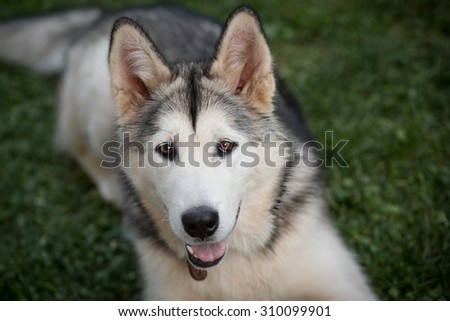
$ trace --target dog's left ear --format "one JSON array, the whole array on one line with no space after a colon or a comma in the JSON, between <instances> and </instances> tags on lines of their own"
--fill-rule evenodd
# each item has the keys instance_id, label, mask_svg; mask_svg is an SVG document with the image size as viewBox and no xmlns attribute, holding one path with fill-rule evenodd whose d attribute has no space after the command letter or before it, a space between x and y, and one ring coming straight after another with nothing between
<instances>
[{"instance_id":1,"label":"dog's left ear","mask_svg":"<svg viewBox=\"0 0 450 321\"><path fill-rule=\"evenodd\" d=\"M234 93L239 96L250 106L254 108L261 113L268 113L273 111L272 99L275 91L275 82L273 74L272 60L270 51L263 32L261 24L257 15L254 11L246 7L240 7L233 12L228 19L219 42L214 60L211 66L210 75L223 79Z\"/></svg>"}]
</instances>

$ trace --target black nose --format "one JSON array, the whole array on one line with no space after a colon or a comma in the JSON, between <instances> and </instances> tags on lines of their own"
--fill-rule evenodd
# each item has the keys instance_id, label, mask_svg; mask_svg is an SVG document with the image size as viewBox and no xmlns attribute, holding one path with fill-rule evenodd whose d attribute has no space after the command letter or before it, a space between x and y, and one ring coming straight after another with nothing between
<instances>
[{"instance_id":1,"label":"black nose","mask_svg":"<svg viewBox=\"0 0 450 321\"><path fill-rule=\"evenodd\" d=\"M218 212L212 208L207 206L203 206L190 209L183 213L182 218L182 222L184 229L186 233L195 238L199 238L203 240L210 236L214 234L219 224L219 219Z\"/></svg>"}]
</instances>

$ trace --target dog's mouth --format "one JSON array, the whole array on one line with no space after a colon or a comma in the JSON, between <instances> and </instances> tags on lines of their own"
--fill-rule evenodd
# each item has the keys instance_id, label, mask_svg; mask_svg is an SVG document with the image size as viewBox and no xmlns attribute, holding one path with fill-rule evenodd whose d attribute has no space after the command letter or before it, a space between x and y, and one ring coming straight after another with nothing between
<instances>
[{"instance_id":1,"label":"dog's mouth","mask_svg":"<svg viewBox=\"0 0 450 321\"><path fill-rule=\"evenodd\" d=\"M216 243L204 243L188 245L188 244L185 245L188 259L188 265L190 273L193 278L198 281L206 279L207 273L206 269L215 266L221 262L226 253L228 241L224 240Z\"/></svg>"}]
</instances>

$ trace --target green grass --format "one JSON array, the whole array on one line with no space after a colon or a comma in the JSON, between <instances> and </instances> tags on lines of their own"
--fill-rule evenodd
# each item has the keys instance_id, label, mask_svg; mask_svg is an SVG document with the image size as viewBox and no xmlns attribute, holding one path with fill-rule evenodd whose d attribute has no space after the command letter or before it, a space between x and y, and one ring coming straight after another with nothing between
<instances>
[{"instance_id":1,"label":"green grass","mask_svg":"<svg viewBox=\"0 0 450 321\"><path fill-rule=\"evenodd\" d=\"M444 1L311 1L245 2L256 8L262 17L279 70L300 102L315 137L323 142L325 131L333 131L335 140L350 140L342 152L349 168L326 168L330 214L350 245L355 249L381 300L450 300L450 176L448 140L450 136L450 11ZM136 261L131 245L122 239L119 212L101 200L94 186L71 159L54 151L52 134L55 119L54 94L57 81L14 67L0 64L0 180L0 299L16 300L89 299L138 299L141 287ZM143 2L135 1L26 1L4 1L0 15L2 19L45 12L77 5L99 5L110 8ZM241 1L177 1L221 20Z\"/></svg>"}]
</instances>

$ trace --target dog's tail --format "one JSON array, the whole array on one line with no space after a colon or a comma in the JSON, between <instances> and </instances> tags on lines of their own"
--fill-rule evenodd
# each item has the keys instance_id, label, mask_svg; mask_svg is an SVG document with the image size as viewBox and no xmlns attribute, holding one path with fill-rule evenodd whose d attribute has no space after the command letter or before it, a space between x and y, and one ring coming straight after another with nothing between
<instances>
[{"instance_id":1,"label":"dog's tail","mask_svg":"<svg viewBox=\"0 0 450 321\"><path fill-rule=\"evenodd\" d=\"M78 9L34 17L8 20L0 23L0 59L6 62L28 67L36 71L47 74L52 74L61 71L64 67L68 49L78 36L86 32L89 28L101 15L101 11L97 9Z\"/></svg>"}]
</instances>

